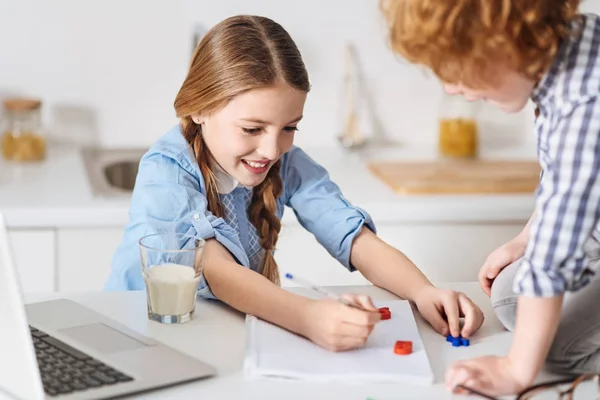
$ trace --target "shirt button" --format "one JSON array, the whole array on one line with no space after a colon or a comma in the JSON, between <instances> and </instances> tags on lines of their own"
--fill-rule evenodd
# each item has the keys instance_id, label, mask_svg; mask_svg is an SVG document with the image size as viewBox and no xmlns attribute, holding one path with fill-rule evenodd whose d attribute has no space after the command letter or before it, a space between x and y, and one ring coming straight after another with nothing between
<instances>
[{"instance_id":1,"label":"shirt button","mask_svg":"<svg viewBox=\"0 0 600 400\"><path fill-rule=\"evenodd\" d=\"M200 219L200 215L198 213L194 213L196 214L193 214L193 218L194 220L198 220Z\"/></svg>"}]
</instances>

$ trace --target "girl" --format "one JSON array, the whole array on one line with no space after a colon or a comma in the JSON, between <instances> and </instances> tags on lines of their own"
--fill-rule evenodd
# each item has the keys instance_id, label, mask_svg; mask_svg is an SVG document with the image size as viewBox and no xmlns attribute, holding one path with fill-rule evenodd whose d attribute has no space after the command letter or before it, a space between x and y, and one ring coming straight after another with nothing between
<instances>
[{"instance_id":1,"label":"girl","mask_svg":"<svg viewBox=\"0 0 600 400\"><path fill-rule=\"evenodd\" d=\"M197 292L201 297L218 299L245 313L250 313L301 335L330 350L339 351L363 346L380 316L368 296L348 295L348 300L368 310L363 311L329 300L312 300L280 289L278 270L273 255L281 225L280 220L285 206L291 207L299 220L336 259L351 271L358 269L373 283L415 303L422 315L439 333L469 336L481 326L484 314L464 294L435 288L405 256L379 239L369 215L346 201L325 170L293 143L310 84L301 55L287 32L278 24L266 18L253 16L236 16L223 21L210 30L197 47L187 76L175 100L175 111L182 122L154 144L141 161L131 204L130 222L114 258L112 273L106 286L108 290L144 290L137 241L146 234L173 231L190 234L207 240L203 277ZM464 328L459 328L459 317L465 317Z\"/></svg>"}]
</instances>

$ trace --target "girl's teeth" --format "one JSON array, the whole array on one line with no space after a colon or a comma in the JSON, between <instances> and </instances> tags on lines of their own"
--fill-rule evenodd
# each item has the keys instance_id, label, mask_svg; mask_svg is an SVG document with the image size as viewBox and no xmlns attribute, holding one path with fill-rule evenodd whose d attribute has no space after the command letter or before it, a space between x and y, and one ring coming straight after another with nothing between
<instances>
[{"instance_id":1,"label":"girl's teeth","mask_svg":"<svg viewBox=\"0 0 600 400\"><path fill-rule=\"evenodd\" d=\"M264 164L259 163L250 161L246 161L247 164L254 168L262 168L266 166L266 163Z\"/></svg>"}]
</instances>

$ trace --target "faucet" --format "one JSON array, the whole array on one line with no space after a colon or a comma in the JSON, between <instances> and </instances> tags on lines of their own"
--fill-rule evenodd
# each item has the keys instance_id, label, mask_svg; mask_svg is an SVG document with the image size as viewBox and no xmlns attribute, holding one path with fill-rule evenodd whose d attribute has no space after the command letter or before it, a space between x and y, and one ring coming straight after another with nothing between
<instances>
[{"instance_id":1,"label":"faucet","mask_svg":"<svg viewBox=\"0 0 600 400\"><path fill-rule=\"evenodd\" d=\"M360 86L358 71L358 67L356 59L356 51L353 45L349 43L345 45L345 62L344 89L345 105L342 131L337 138L339 143L344 147L348 149L355 149L363 147L366 143L366 139L360 126L357 111L356 91Z\"/></svg>"}]
</instances>

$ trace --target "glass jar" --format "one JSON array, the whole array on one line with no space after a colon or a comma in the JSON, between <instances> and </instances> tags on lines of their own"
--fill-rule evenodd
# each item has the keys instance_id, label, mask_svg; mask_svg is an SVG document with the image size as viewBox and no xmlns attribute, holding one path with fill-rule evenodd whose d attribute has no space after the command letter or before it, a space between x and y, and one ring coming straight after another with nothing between
<instances>
[{"instance_id":1,"label":"glass jar","mask_svg":"<svg viewBox=\"0 0 600 400\"><path fill-rule=\"evenodd\" d=\"M46 154L46 141L41 128L41 101L36 99L18 98L6 99L3 104L4 108L4 122L1 130L2 134L1 142L2 148L2 155L6 160L27 162L32 161L39 161L44 159Z\"/></svg>"},{"instance_id":2,"label":"glass jar","mask_svg":"<svg viewBox=\"0 0 600 400\"><path fill-rule=\"evenodd\" d=\"M459 95L450 95L444 94L440 107L439 128L438 136L439 142L439 151L442 156L462 158L476 157L478 152L478 130L477 115L479 108L479 103L468 101Z\"/></svg>"}]
</instances>

